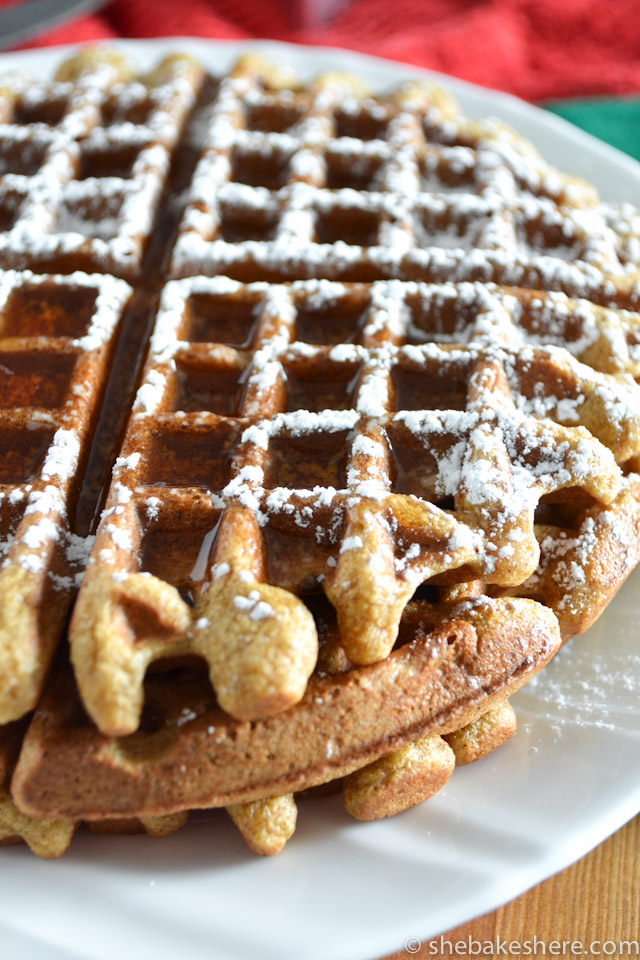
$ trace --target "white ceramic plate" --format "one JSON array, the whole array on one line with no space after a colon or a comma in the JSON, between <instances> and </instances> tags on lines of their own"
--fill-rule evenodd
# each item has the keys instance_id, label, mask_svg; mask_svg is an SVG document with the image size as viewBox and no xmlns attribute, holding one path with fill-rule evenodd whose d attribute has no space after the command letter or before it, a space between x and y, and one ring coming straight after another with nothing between
<instances>
[{"instance_id":1,"label":"white ceramic plate","mask_svg":"<svg viewBox=\"0 0 640 960\"><path fill-rule=\"evenodd\" d=\"M0 851L0 943L6 960L176 960L368 960L402 948L407 939L431 937L500 905L580 857L640 810L640 650L638 643L640 570L629 582L589 634L570 643L537 679L512 699L519 715L519 732L508 745L474 766L458 769L445 789L427 804L383 823L361 824L345 816L339 798L301 801L297 834L279 858L255 859L221 810L193 818L188 826L165 840L77 835L69 852L59 861L41 863L20 846ZM498 116L529 137L561 169L591 178L605 198L640 201L640 165L557 118L509 97L445 77L437 78L456 94L468 114ZM329 67L356 72L379 89L425 71L344 51L260 43L244 44L283 57L306 76ZM240 51L240 44L179 39L121 44L144 68L170 49L189 50L215 71L222 71ZM1 56L0 69L25 68L44 78L69 51L58 48Z\"/></svg>"}]
</instances>

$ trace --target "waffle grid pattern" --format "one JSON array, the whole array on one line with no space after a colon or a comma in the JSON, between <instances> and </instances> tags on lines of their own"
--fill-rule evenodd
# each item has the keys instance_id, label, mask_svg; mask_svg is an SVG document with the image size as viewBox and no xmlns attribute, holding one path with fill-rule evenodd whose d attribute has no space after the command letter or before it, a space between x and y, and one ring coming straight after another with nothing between
<instances>
[{"instance_id":1,"label":"waffle grid pattern","mask_svg":"<svg viewBox=\"0 0 640 960\"><path fill-rule=\"evenodd\" d=\"M164 289L146 366L71 632L72 654L84 700L99 727L121 734L137 726L143 673L150 660L188 650L206 657L220 702L234 715L252 717L283 707L244 684L249 628L265 640L265 623L273 624L269 642L290 665L298 657L308 672L315 664L309 624L289 638L288 612L278 614L266 593L275 588L291 614L304 617L294 596L325 592L337 612L344 651L352 663L370 663L387 657L396 641L401 614L416 588L429 578L478 579L504 587L517 586L534 573L540 556L533 523L540 498L581 487L586 497L609 505L620 491L621 475L611 449L623 463L640 450L639 391L630 376L600 372L553 346L538 346L561 319L572 317L575 351L607 369L612 363L603 330L634 333L634 317L583 304L579 324L567 298L474 285L446 286L381 281L369 286L305 280L288 285L244 284L225 278L193 278L169 283ZM163 640L156 631L125 643L96 631L100 607L150 603L154 590L165 590L164 609L174 611ZM119 699L122 672L131 675L136 662L135 681ZM340 342L314 345L313 330ZM191 522L186 537L178 527L191 509ZM268 677L275 691L282 679ZM232 626L222 614L229 607Z\"/></svg>"},{"instance_id":2,"label":"waffle grid pattern","mask_svg":"<svg viewBox=\"0 0 640 960\"><path fill-rule=\"evenodd\" d=\"M119 56L106 54L101 58L79 56L57 82L34 84L19 77L0 88L0 262L1 266L67 272L76 268L130 278L137 278L169 169L171 154L195 99L204 72L185 57L167 58L145 82L127 82L129 67Z\"/></svg>"},{"instance_id":3,"label":"waffle grid pattern","mask_svg":"<svg viewBox=\"0 0 640 960\"><path fill-rule=\"evenodd\" d=\"M306 86L257 56L244 57L225 78L212 78L186 56L167 57L150 75L136 79L120 56L92 51L65 64L50 84L10 77L0 89L0 266L70 274L0 273L0 381L6 454L0 467L1 580L6 630L0 632L1 720L12 721L34 705L80 581L69 629L71 669L60 659L31 722L14 772L23 728L9 723L0 730L0 843L23 838L42 856L60 855L79 819L117 820L160 836L184 822L188 808L224 805L254 851L269 854L280 850L295 828L295 790L343 778L346 810L363 820L389 815L438 791L457 764L477 759L512 735L516 721L505 699L549 660L564 637L587 627L640 557L640 387L640 220L632 207L600 203L592 187L551 170L525 141L494 121L468 121L441 89L419 83L373 98L354 77L326 73ZM125 364L140 361L148 353L93 545L73 534L73 519L103 386L114 408ZM118 418L102 417L103 434Z\"/></svg>"},{"instance_id":4,"label":"waffle grid pattern","mask_svg":"<svg viewBox=\"0 0 640 960\"><path fill-rule=\"evenodd\" d=\"M389 98L366 98L349 77L327 74L299 93L271 89L280 79L262 75L251 59L221 82L208 122L203 117L202 155L195 174L173 258L174 276L225 274L243 281L317 278L369 281L385 278L499 282L623 302L637 295L639 252L637 218L610 205L603 210L595 205L595 193L588 185L566 178L545 166L525 142L495 122L468 122L444 96L426 85L410 85Z\"/></svg>"},{"instance_id":5,"label":"waffle grid pattern","mask_svg":"<svg viewBox=\"0 0 640 960\"><path fill-rule=\"evenodd\" d=\"M86 545L72 534L72 514L78 494L78 477L88 452L96 410L108 368L109 353L131 290L125 282L113 278L76 273L68 277L50 277L7 271L0 280L0 431L4 453L0 469L0 516L2 520L0 587L4 600L0 617L1 715L4 721L18 718L34 707L76 585L75 577L86 560ZM46 624L41 624L40 606L49 606Z\"/></svg>"}]
</instances>

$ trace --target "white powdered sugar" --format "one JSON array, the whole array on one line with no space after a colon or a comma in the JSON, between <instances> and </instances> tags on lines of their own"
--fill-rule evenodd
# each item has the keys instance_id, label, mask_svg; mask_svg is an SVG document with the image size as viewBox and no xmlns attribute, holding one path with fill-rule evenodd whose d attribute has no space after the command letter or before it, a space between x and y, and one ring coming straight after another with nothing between
<instances>
[{"instance_id":1,"label":"white powdered sugar","mask_svg":"<svg viewBox=\"0 0 640 960\"><path fill-rule=\"evenodd\" d=\"M146 498L145 502L146 508L146 513L149 520L154 520L158 518L161 502L159 498L154 496Z\"/></svg>"},{"instance_id":2,"label":"white powdered sugar","mask_svg":"<svg viewBox=\"0 0 640 960\"><path fill-rule=\"evenodd\" d=\"M135 470L141 459L141 452L135 452L125 457L117 457L114 466L114 471Z\"/></svg>"},{"instance_id":3,"label":"white powdered sugar","mask_svg":"<svg viewBox=\"0 0 640 960\"><path fill-rule=\"evenodd\" d=\"M80 447L79 440L74 431L59 429L54 435L53 440L43 464L42 475L43 480L48 481L55 475L62 480L68 479L74 472L77 465Z\"/></svg>"},{"instance_id":4,"label":"white powdered sugar","mask_svg":"<svg viewBox=\"0 0 640 960\"><path fill-rule=\"evenodd\" d=\"M361 536L352 536L344 539L341 545L340 552L342 553L354 550L362 549L364 545Z\"/></svg>"},{"instance_id":5,"label":"white powdered sugar","mask_svg":"<svg viewBox=\"0 0 640 960\"><path fill-rule=\"evenodd\" d=\"M259 592L255 590L250 592L247 596L238 595L234 597L233 602L234 606L239 610L247 614L250 620L257 622L267 619L275 618L276 614L273 608L265 601L261 600Z\"/></svg>"}]
</instances>

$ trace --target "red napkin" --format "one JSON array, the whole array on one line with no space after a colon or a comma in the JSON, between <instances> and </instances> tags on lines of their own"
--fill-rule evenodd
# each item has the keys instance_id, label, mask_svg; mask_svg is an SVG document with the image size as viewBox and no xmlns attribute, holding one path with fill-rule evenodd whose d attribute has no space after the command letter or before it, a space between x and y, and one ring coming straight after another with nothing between
<instances>
[{"instance_id":1,"label":"red napkin","mask_svg":"<svg viewBox=\"0 0 640 960\"><path fill-rule=\"evenodd\" d=\"M236 39L258 37L343 47L428 67L532 99L640 91L640 5L638 0L353 0L328 23L312 30L297 26L293 0L116 0L99 13L68 23L30 42L30 46L124 37L148 37L180 35Z\"/></svg>"}]
</instances>

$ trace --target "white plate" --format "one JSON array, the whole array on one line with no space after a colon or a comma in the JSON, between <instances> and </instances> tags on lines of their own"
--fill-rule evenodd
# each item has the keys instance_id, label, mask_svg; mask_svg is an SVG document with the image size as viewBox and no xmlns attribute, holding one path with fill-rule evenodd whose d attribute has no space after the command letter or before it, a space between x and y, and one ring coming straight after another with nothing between
<instances>
[{"instance_id":1,"label":"white plate","mask_svg":"<svg viewBox=\"0 0 640 960\"><path fill-rule=\"evenodd\" d=\"M402 948L407 939L433 936L500 905L580 857L640 810L640 652L637 642L639 570L589 634L570 643L537 679L512 699L519 715L519 732L508 745L474 766L458 769L445 789L427 804L383 823L360 824L345 816L339 798L301 801L298 830L282 856L256 860L220 810L193 818L188 826L167 839L77 836L61 861L41 863L20 846L0 851L0 940L6 960L176 960L368 960ZM563 170L590 177L605 198L640 201L640 165L561 120L510 97L438 75L471 115L493 115L513 124ZM378 89L426 71L343 51L259 42L246 45L283 57L306 76L329 67L357 72ZM240 51L240 44L179 39L121 43L143 68L170 49L190 50L214 71L222 71ZM69 50L58 48L3 55L0 70L24 67L45 78Z\"/></svg>"}]
</instances>

